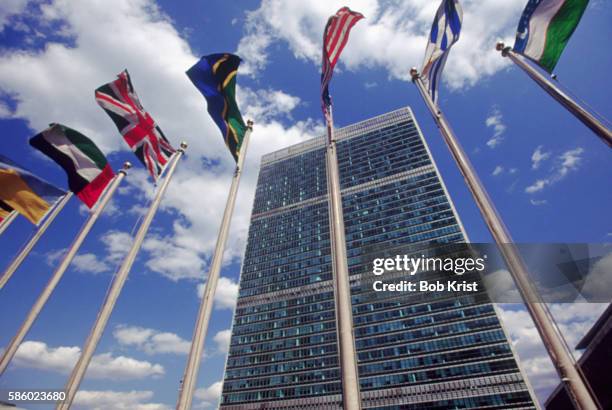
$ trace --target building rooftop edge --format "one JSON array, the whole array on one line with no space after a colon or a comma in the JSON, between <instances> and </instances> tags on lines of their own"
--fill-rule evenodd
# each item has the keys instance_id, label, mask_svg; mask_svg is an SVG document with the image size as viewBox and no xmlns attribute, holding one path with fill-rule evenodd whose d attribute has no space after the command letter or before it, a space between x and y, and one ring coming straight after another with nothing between
<instances>
[{"instance_id":1,"label":"building rooftop edge","mask_svg":"<svg viewBox=\"0 0 612 410\"><path fill-rule=\"evenodd\" d=\"M412 112L410 106L405 106L398 109L388 112L339 128L335 129L336 139L341 140L353 136L353 131L361 130L366 127L370 127L376 129L380 122L394 119L401 115L406 114L412 118ZM293 145L265 154L261 158L261 165L284 159L324 146L325 140L325 135L321 135Z\"/></svg>"}]
</instances>

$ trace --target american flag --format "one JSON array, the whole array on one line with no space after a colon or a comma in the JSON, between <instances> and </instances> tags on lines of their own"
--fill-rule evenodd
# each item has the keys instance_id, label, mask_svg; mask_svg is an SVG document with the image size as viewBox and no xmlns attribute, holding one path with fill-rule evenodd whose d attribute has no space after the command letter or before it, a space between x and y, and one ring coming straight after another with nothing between
<instances>
[{"instance_id":1,"label":"american flag","mask_svg":"<svg viewBox=\"0 0 612 410\"><path fill-rule=\"evenodd\" d=\"M327 109L331 104L328 87L332 77L334 68L338 60L341 53L347 42L351 28L364 16L360 13L351 11L348 7L344 7L338 10L336 14L330 17L325 28L323 38L322 67L321 80L322 108L325 115L327 113Z\"/></svg>"},{"instance_id":2,"label":"american flag","mask_svg":"<svg viewBox=\"0 0 612 410\"><path fill-rule=\"evenodd\" d=\"M421 78L429 93L433 101L437 103L438 95L438 88L442 72L451 47L459 38L462 22L462 9L458 0L443 0L435 16L431 31L428 45L426 50L424 63L421 72Z\"/></svg>"},{"instance_id":3,"label":"american flag","mask_svg":"<svg viewBox=\"0 0 612 410\"><path fill-rule=\"evenodd\" d=\"M129 146L148 170L155 181L158 177L169 159L175 151L149 113L144 110L134 89L128 71L126 70L117 75L118 79L96 89L95 96L97 103L103 108L113 121Z\"/></svg>"}]
</instances>

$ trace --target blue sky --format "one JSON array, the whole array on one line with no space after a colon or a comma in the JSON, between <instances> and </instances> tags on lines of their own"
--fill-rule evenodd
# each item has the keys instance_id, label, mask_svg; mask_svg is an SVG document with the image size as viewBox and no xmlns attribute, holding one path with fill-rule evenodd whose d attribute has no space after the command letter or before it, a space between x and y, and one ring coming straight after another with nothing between
<instances>
[{"instance_id":1,"label":"blue sky","mask_svg":"<svg viewBox=\"0 0 612 410\"><path fill-rule=\"evenodd\" d=\"M152 195L154 187L93 97L93 90L127 67L141 100L176 147L182 139L190 144L123 292L83 384L77 408L158 409L173 408L199 303L198 290L206 275L230 181L233 162L205 108L205 102L183 73L203 54L234 51L245 60L238 76L240 106L246 117L254 119L255 125L228 245L216 307L209 331L194 408L214 408L220 388L242 254L244 249L259 160L263 154L323 133L319 102L320 37L327 17L345 4L367 16L354 30L331 85L337 127L408 105L413 108L472 242L488 242L490 237L456 167L407 73L411 66L420 66L437 2L365 0L344 2L250 1L177 2L148 0L50 1L7 0L0 5L0 151L62 188L67 186L63 171L28 147L27 139L51 122L61 122L90 136L106 153L116 170L126 159L136 164L120 191L91 234L0 383L0 387L62 388L130 238L130 234ZM493 50L498 38L510 44L525 0L465 0L464 31L447 64L440 103L516 242L610 242L612 234L609 148L528 79L526 75ZM612 5L603 1L592 1L557 67L559 81L603 116L612 119L609 75L612 56L601 43L611 36ZM85 219L86 210L74 199L57 219L33 253L0 293L0 346L5 346L49 277L61 251L67 247ZM503 318L539 394L543 397L557 381L524 310L516 306L503 306ZM553 308L572 345L583 334L602 307L579 304ZM0 264L6 264L33 231L21 217L0 239Z\"/></svg>"}]
</instances>

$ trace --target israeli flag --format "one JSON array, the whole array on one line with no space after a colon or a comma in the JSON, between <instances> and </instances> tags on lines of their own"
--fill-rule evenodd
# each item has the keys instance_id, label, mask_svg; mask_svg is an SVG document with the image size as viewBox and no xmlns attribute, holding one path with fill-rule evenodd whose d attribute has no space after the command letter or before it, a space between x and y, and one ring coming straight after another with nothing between
<instances>
[{"instance_id":1,"label":"israeli flag","mask_svg":"<svg viewBox=\"0 0 612 410\"><path fill-rule=\"evenodd\" d=\"M438 92L438 87L443 69L451 47L454 43L458 41L462 24L463 12L458 0L443 0L436 14L432 27L426 52L423 66L421 70L421 78L433 101L437 104Z\"/></svg>"}]
</instances>

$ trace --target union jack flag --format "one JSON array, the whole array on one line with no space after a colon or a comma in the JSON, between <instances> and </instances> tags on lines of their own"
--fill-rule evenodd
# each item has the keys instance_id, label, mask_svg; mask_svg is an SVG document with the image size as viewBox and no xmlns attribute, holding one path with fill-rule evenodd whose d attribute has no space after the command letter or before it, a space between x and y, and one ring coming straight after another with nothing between
<instances>
[{"instance_id":1,"label":"union jack flag","mask_svg":"<svg viewBox=\"0 0 612 410\"><path fill-rule=\"evenodd\" d=\"M327 115L329 106L331 105L331 101L328 87L332 77L334 68L338 60L340 55L348 40L350 30L358 21L365 17L360 13L351 11L348 7L343 7L337 11L337 13L329 18L324 31L323 40L321 86L322 108L324 114Z\"/></svg>"},{"instance_id":2,"label":"union jack flag","mask_svg":"<svg viewBox=\"0 0 612 410\"><path fill-rule=\"evenodd\" d=\"M96 101L105 111L113 121L127 143L152 176L155 181L160 174L175 150L168 141L160 128L155 122L148 112L144 110L134 89L128 71L124 71L117 75L117 80L101 86L95 92Z\"/></svg>"}]
</instances>

